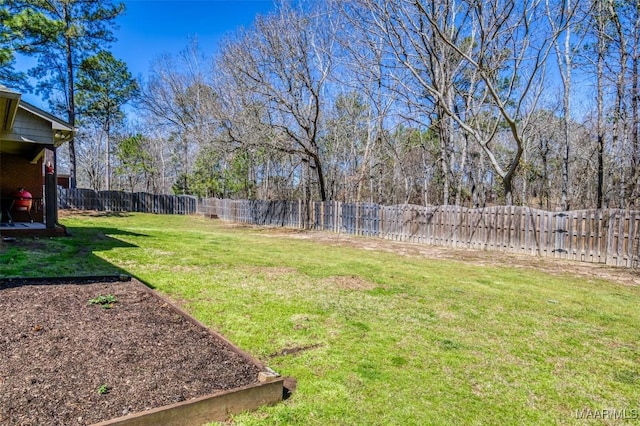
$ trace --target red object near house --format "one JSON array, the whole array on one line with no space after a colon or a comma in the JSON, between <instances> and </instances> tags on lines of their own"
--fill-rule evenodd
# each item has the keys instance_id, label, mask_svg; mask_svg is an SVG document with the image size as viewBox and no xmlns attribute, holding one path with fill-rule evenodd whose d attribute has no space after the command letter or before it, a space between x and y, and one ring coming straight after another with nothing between
<instances>
[{"instance_id":1,"label":"red object near house","mask_svg":"<svg viewBox=\"0 0 640 426\"><path fill-rule=\"evenodd\" d=\"M16 211L22 211L29 212L31 208L32 204L32 194L27 191L23 188L19 188L16 192L11 195L15 198L15 201L13 207Z\"/></svg>"}]
</instances>

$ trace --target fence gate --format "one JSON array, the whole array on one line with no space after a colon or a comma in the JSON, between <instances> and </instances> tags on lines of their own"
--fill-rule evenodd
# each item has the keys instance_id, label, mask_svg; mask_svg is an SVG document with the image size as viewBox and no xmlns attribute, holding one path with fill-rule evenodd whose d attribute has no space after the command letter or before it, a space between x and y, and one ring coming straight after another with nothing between
<instances>
[{"instance_id":1,"label":"fence gate","mask_svg":"<svg viewBox=\"0 0 640 426\"><path fill-rule=\"evenodd\" d=\"M555 225L553 229L555 236L554 241L555 239L554 247L552 252L562 257L568 253L565 244L566 237L568 232L567 225L567 220L568 214L561 212L560 213L554 214L553 217Z\"/></svg>"}]
</instances>

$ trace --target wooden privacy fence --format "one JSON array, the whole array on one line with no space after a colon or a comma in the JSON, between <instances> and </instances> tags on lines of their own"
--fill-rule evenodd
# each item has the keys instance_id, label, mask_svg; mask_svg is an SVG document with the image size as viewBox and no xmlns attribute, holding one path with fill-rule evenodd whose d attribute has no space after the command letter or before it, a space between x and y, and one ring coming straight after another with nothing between
<instances>
[{"instance_id":1,"label":"wooden privacy fence","mask_svg":"<svg viewBox=\"0 0 640 426\"><path fill-rule=\"evenodd\" d=\"M123 212L141 212L163 214L195 214L197 209L197 197L182 195L165 195L151 194L142 192L134 193L118 191L96 191L89 189L58 189L58 206L62 209L70 208L74 209Z\"/></svg>"},{"instance_id":2,"label":"wooden privacy fence","mask_svg":"<svg viewBox=\"0 0 640 426\"><path fill-rule=\"evenodd\" d=\"M208 215L214 215L222 219L239 223L296 228L305 228L306 221L306 207L301 201L278 201L244 200L212 199L212 198L199 200L198 206L198 213Z\"/></svg>"},{"instance_id":3,"label":"wooden privacy fence","mask_svg":"<svg viewBox=\"0 0 640 426\"><path fill-rule=\"evenodd\" d=\"M215 215L225 220L253 224L322 230L401 241L456 247L514 252L617 266L638 267L640 247L640 211L611 209L553 212L518 206L499 206L475 209L453 206L426 207L411 205L381 206L374 204L352 204L336 202L313 202L308 206L300 201L261 201L205 199L198 204L198 213Z\"/></svg>"}]
</instances>

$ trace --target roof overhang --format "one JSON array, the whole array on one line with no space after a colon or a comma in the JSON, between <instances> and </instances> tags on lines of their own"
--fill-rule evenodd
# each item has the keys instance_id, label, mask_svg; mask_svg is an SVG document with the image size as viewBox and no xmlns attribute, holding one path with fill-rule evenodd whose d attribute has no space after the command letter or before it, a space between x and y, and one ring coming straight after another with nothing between
<instances>
[{"instance_id":1,"label":"roof overhang","mask_svg":"<svg viewBox=\"0 0 640 426\"><path fill-rule=\"evenodd\" d=\"M52 144L43 144L31 141L22 141L2 140L0 143L0 154L19 155L28 158L30 162L35 163L42 157L44 150L48 147L52 148Z\"/></svg>"},{"instance_id":2,"label":"roof overhang","mask_svg":"<svg viewBox=\"0 0 640 426\"><path fill-rule=\"evenodd\" d=\"M0 136L0 153L25 156L29 158L31 162L36 163L42 156L46 148L54 149L74 138L77 130L68 123L49 113L21 99L21 94L0 85L0 134L4 133L4 136ZM51 137L43 139L14 131L13 127L17 116L24 113L34 116L47 123L46 128L50 125Z\"/></svg>"},{"instance_id":3,"label":"roof overhang","mask_svg":"<svg viewBox=\"0 0 640 426\"><path fill-rule=\"evenodd\" d=\"M0 86L0 130L5 131L9 131L13 126L18 108L21 101L21 95L18 93L8 89L3 86Z\"/></svg>"}]
</instances>

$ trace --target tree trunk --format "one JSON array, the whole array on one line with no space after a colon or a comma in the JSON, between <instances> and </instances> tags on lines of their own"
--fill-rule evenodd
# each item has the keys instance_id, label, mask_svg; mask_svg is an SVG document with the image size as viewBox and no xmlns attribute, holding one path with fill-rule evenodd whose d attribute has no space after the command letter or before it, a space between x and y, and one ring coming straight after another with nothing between
<instances>
[{"instance_id":1,"label":"tree trunk","mask_svg":"<svg viewBox=\"0 0 640 426\"><path fill-rule=\"evenodd\" d=\"M74 67L71 41L70 37L66 37L66 54L67 76L67 81L68 121L71 127L75 127L75 100L74 77ZM75 140L73 139L68 142L70 177L69 181L70 188L76 188L77 184L77 177ZM69 31L72 23L68 2L65 5L65 18L67 30Z\"/></svg>"},{"instance_id":2,"label":"tree trunk","mask_svg":"<svg viewBox=\"0 0 640 426\"><path fill-rule=\"evenodd\" d=\"M312 154L313 161L315 166L318 181L319 189L319 193L321 201L323 202L327 200L326 193L325 182L324 178L322 165L319 156L315 154Z\"/></svg>"},{"instance_id":3,"label":"tree trunk","mask_svg":"<svg viewBox=\"0 0 640 426\"><path fill-rule=\"evenodd\" d=\"M640 3L636 3L635 16L633 46L632 69L632 91L631 106L632 112L631 127L631 143L632 147L631 164L631 182L632 188L630 192L631 196L630 199L633 204L640 195L640 143L639 139L640 125L639 109L640 105L639 69L640 55ZM634 205L633 208L639 207Z\"/></svg>"},{"instance_id":4,"label":"tree trunk","mask_svg":"<svg viewBox=\"0 0 640 426\"><path fill-rule=\"evenodd\" d=\"M598 209L604 208L604 146L603 105L604 101L603 96L603 88L604 48L605 50L604 42L604 13L602 0L598 2L598 30L597 57L597 140L597 182L596 205Z\"/></svg>"},{"instance_id":5,"label":"tree trunk","mask_svg":"<svg viewBox=\"0 0 640 426\"><path fill-rule=\"evenodd\" d=\"M505 205L509 206L513 205L513 193L512 176L514 175L508 175L502 178L503 188L504 193Z\"/></svg>"},{"instance_id":6,"label":"tree trunk","mask_svg":"<svg viewBox=\"0 0 640 426\"><path fill-rule=\"evenodd\" d=\"M468 156L467 154L469 142L468 139L468 134L464 133L464 143L462 148L462 152L460 156L461 161L460 170L460 174L457 187L455 205L460 207L462 204L462 198L463 180L467 166L467 162Z\"/></svg>"},{"instance_id":7,"label":"tree trunk","mask_svg":"<svg viewBox=\"0 0 640 426\"><path fill-rule=\"evenodd\" d=\"M563 84L564 134L564 141L562 165L561 200L561 209L568 212L570 206L568 198L569 178L570 139L570 128L571 122L570 111L571 71L572 59L570 53L570 25L566 29L564 49L564 72L560 71L563 80Z\"/></svg>"},{"instance_id":8,"label":"tree trunk","mask_svg":"<svg viewBox=\"0 0 640 426\"><path fill-rule=\"evenodd\" d=\"M512 134L516 143L517 147L515 155L506 172L502 177L505 200L506 205L509 206L513 205L513 178L516 174L524 151L524 141L518 137L520 136L515 129L515 123L510 123Z\"/></svg>"},{"instance_id":9,"label":"tree trunk","mask_svg":"<svg viewBox=\"0 0 640 426\"><path fill-rule=\"evenodd\" d=\"M619 69L617 70L616 89L616 96L613 114L612 145L614 152L623 152L626 145L626 138L627 134L626 130L625 107L624 102L626 85L625 80L627 74L628 58L626 34L624 32L618 12L612 3L608 3L611 20L616 28L616 33L618 40ZM626 208L626 179L624 167L617 168L619 175L619 185L618 192L619 196L618 205L619 208Z\"/></svg>"},{"instance_id":10,"label":"tree trunk","mask_svg":"<svg viewBox=\"0 0 640 426\"><path fill-rule=\"evenodd\" d=\"M108 122L105 128L106 132L105 161L106 161L105 168L106 168L105 173L105 186L107 191L111 191L111 181L110 177L111 173L110 150L110 130Z\"/></svg>"},{"instance_id":11,"label":"tree trunk","mask_svg":"<svg viewBox=\"0 0 640 426\"><path fill-rule=\"evenodd\" d=\"M443 195L442 206L449 206L450 194L450 181L449 158L449 152L448 147L450 146L451 138L451 132L450 119L444 112L443 108L437 108L438 112L438 126L440 141L440 160L442 173L443 191Z\"/></svg>"},{"instance_id":12,"label":"tree trunk","mask_svg":"<svg viewBox=\"0 0 640 426\"><path fill-rule=\"evenodd\" d=\"M522 180L521 196L520 204L527 207L529 198L528 195L528 178L527 173L529 172L525 169L523 173ZM528 165L528 160L527 151L525 148L523 155L523 160L525 165Z\"/></svg>"},{"instance_id":13,"label":"tree trunk","mask_svg":"<svg viewBox=\"0 0 640 426\"><path fill-rule=\"evenodd\" d=\"M551 183L549 180L549 169L548 165L549 145L549 140L545 137L541 137L541 145L540 149L541 153L542 169L542 188L539 201L539 209L544 207L548 210L550 210L550 189ZM566 210L563 203L562 208ZM546 200L546 206L544 201L544 200Z\"/></svg>"},{"instance_id":14,"label":"tree trunk","mask_svg":"<svg viewBox=\"0 0 640 426\"><path fill-rule=\"evenodd\" d=\"M597 152L598 156L597 161L597 194L596 207L601 210L604 207L603 202L604 168L603 156L604 148L604 137L599 131L598 133Z\"/></svg>"}]
</instances>

